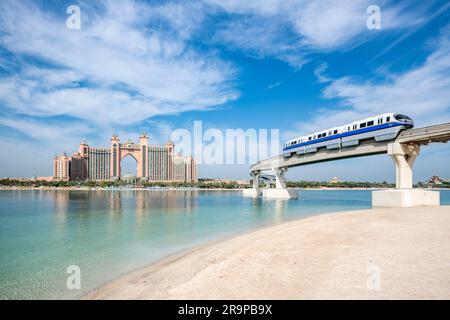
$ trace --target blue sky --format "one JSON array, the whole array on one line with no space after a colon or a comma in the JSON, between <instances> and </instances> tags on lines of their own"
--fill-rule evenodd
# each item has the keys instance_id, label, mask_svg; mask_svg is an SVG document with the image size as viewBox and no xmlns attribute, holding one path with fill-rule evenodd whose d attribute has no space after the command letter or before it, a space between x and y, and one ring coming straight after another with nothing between
<instances>
[{"instance_id":1,"label":"blue sky","mask_svg":"<svg viewBox=\"0 0 450 320\"><path fill-rule=\"evenodd\" d=\"M191 129L195 120L203 121L204 128L280 129L281 140L384 112L400 112L413 116L417 126L450 121L450 4L444 1L381 1L269 0L247 1L242 0L164 1L18 1L2 0L0 6L0 146L4 152L0 155L0 176L50 175L53 154L65 151L74 153L80 140L85 137L91 145L106 146L112 133L117 132L122 139L136 139L142 129L149 131L151 143L161 144L168 140L172 131L178 128ZM393 163L386 155L309 166L290 170L287 178L327 180L334 175L349 180L394 181ZM415 166L415 180L423 180L434 174L450 178L449 149L448 145L434 145L424 148ZM201 165L199 176L239 178L248 178L248 165ZM73 4L80 6L82 23L80 31L66 29L67 7ZM367 29L368 5L379 5L381 12L381 29Z\"/></svg>"}]
</instances>

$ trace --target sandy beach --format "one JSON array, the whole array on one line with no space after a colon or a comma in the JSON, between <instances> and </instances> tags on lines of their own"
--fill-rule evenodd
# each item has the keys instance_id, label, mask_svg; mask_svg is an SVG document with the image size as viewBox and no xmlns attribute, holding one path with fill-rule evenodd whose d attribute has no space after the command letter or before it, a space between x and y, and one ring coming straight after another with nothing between
<instances>
[{"instance_id":1,"label":"sandy beach","mask_svg":"<svg viewBox=\"0 0 450 320\"><path fill-rule=\"evenodd\" d=\"M86 299L431 299L450 299L450 206L436 207L420 207L400 209L381 208L359 211L326 214L272 226L226 240L198 247L127 275L109 283L84 297Z\"/></svg>"}]
</instances>

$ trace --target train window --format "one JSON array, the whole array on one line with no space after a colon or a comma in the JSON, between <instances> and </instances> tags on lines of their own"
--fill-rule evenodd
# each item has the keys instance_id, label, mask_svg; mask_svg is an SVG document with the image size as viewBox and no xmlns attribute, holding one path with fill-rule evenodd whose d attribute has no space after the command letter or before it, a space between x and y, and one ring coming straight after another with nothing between
<instances>
[{"instance_id":1,"label":"train window","mask_svg":"<svg viewBox=\"0 0 450 320\"><path fill-rule=\"evenodd\" d=\"M382 124L383 122L383 118L379 118L378 120L378 124Z\"/></svg>"},{"instance_id":2,"label":"train window","mask_svg":"<svg viewBox=\"0 0 450 320\"><path fill-rule=\"evenodd\" d=\"M360 123L360 128L365 128L366 127L366 123Z\"/></svg>"},{"instance_id":3,"label":"train window","mask_svg":"<svg viewBox=\"0 0 450 320\"><path fill-rule=\"evenodd\" d=\"M353 130L356 130L357 129L357 125L355 125L357 124L353 125Z\"/></svg>"},{"instance_id":4,"label":"train window","mask_svg":"<svg viewBox=\"0 0 450 320\"><path fill-rule=\"evenodd\" d=\"M308 139L309 142L311 140L311 136L309 136Z\"/></svg>"},{"instance_id":5,"label":"train window","mask_svg":"<svg viewBox=\"0 0 450 320\"><path fill-rule=\"evenodd\" d=\"M322 136L322 137L326 137L327 135L327 133L323 133Z\"/></svg>"},{"instance_id":6,"label":"train window","mask_svg":"<svg viewBox=\"0 0 450 320\"><path fill-rule=\"evenodd\" d=\"M316 139L316 135L313 135L313 139Z\"/></svg>"},{"instance_id":7,"label":"train window","mask_svg":"<svg viewBox=\"0 0 450 320\"><path fill-rule=\"evenodd\" d=\"M389 116L386 118L386 122L390 122L390 117Z\"/></svg>"},{"instance_id":8,"label":"train window","mask_svg":"<svg viewBox=\"0 0 450 320\"><path fill-rule=\"evenodd\" d=\"M411 118L405 115L401 114L397 114L393 116L395 117L394 118L397 120L403 120L403 119L407 120L411 120Z\"/></svg>"},{"instance_id":9,"label":"train window","mask_svg":"<svg viewBox=\"0 0 450 320\"><path fill-rule=\"evenodd\" d=\"M367 121L367 126L371 126L374 125L374 121L369 121L368 123Z\"/></svg>"},{"instance_id":10,"label":"train window","mask_svg":"<svg viewBox=\"0 0 450 320\"><path fill-rule=\"evenodd\" d=\"M338 132L338 130L334 130L334 133L332 134L337 134Z\"/></svg>"},{"instance_id":11,"label":"train window","mask_svg":"<svg viewBox=\"0 0 450 320\"><path fill-rule=\"evenodd\" d=\"M332 135L332 131L331 130L328 132L328 136Z\"/></svg>"},{"instance_id":12,"label":"train window","mask_svg":"<svg viewBox=\"0 0 450 320\"><path fill-rule=\"evenodd\" d=\"M350 126L348 126L348 131L350 131Z\"/></svg>"}]
</instances>

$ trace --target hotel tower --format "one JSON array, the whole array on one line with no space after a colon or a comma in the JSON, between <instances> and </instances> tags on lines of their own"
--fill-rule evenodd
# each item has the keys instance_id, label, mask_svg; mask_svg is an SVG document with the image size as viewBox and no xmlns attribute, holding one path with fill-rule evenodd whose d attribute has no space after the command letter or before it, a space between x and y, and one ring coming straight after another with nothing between
<instances>
[{"instance_id":1,"label":"hotel tower","mask_svg":"<svg viewBox=\"0 0 450 320\"><path fill-rule=\"evenodd\" d=\"M137 168L136 177L142 181L161 182L197 182L197 166L195 161L191 156L185 157L179 154L174 151L175 147L173 143L169 142L163 147L149 145L149 139L147 134L144 132L140 135L138 144L130 141L121 144L119 136L114 134L111 138L109 147L91 147L84 139L80 144L78 151L70 157L65 154L54 156L54 179L59 180L74 180L78 181L91 180L117 180L121 179L121 162L125 157L130 156L136 160L137 164Z\"/></svg>"}]
</instances>

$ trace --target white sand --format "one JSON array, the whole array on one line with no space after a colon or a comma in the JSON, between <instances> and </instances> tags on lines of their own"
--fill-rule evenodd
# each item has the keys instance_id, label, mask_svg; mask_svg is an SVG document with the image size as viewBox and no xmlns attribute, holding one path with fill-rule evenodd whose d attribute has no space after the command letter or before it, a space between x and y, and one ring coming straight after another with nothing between
<instances>
[{"instance_id":1,"label":"white sand","mask_svg":"<svg viewBox=\"0 0 450 320\"><path fill-rule=\"evenodd\" d=\"M377 209L320 215L263 229L221 242L194 249L123 277L108 284L85 297L89 299L313 299L382 298L419 299L450 298L450 207L421 207L402 209Z\"/></svg>"}]
</instances>

